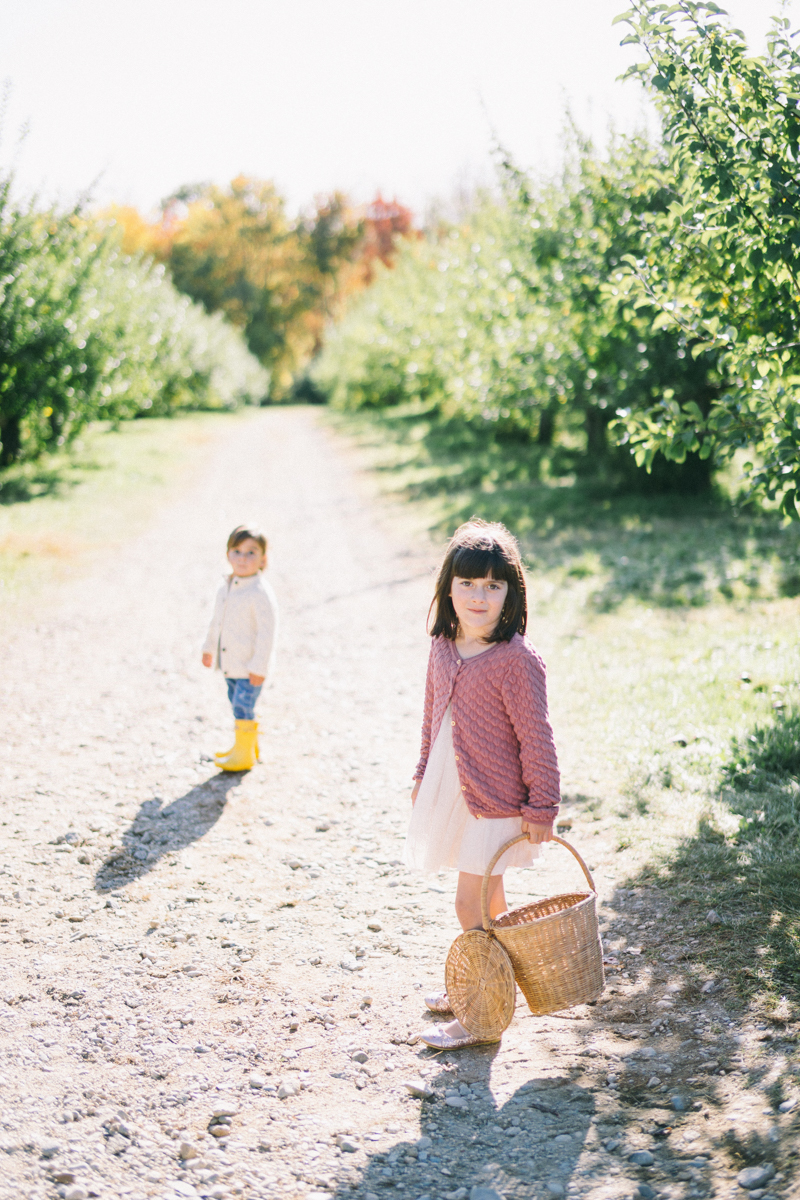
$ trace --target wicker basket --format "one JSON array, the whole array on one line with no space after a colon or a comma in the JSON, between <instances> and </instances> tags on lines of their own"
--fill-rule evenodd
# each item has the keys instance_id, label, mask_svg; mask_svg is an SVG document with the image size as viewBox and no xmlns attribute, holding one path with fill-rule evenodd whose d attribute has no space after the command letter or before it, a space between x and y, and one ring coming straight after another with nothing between
<instances>
[{"instance_id":1,"label":"wicker basket","mask_svg":"<svg viewBox=\"0 0 800 1200\"><path fill-rule=\"evenodd\" d=\"M445 964L445 986L451 1009L462 1025L470 1034L490 1042L498 1041L512 1020L516 1002L516 989L513 969L508 956L494 936L482 930L474 929L462 933L452 944Z\"/></svg>"},{"instance_id":2,"label":"wicker basket","mask_svg":"<svg viewBox=\"0 0 800 1200\"><path fill-rule=\"evenodd\" d=\"M525 833L509 841L499 850L486 869L482 886L481 903L484 930L496 937L509 956L517 983L532 1013L542 1015L571 1007L598 998L604 987L602 951L596 908L597 897L592 877L582 858L569 843L555 836L553 840L570 851L577 860L591 890L554 896L507 912L492 921L488 911L488 888L492 870L504 853L513 845L528 838Z\"/></svg>"}]
</instances>

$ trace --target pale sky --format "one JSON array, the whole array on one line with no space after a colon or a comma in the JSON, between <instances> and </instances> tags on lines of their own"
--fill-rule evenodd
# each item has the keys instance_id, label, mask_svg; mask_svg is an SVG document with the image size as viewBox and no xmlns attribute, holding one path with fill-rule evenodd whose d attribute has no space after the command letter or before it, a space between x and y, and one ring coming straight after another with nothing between
<instances>
[{"instance_id":1,"label":"pale sky","mask_svg":"<svg viewBox=\"0 0 800 1200\"><path fill-rule=\"evenodd\" d=\"M133 203L147 211L182 184L206 180L224 183L240 172L274 180L296 209L317 193L341 188L363 202L380 189L421 211L432 197L447 197L459 183L491 179L491 129L523 166L547 170L556 165L564 110L568 103L580 124L602 142L610 120L623 130L643 121L647 110L639 85L615 81L634 53L618 45L626 28L610 24L624 0L337 0L0 0L0 76L11 88L0 155L0 167L14 165L18 191L68 201L92 185L97 202ZM756 51L762 51L769 18L779 0L731 0L727 8ZM28 139L18 148L19 130L28 125Z\"/></svg>"}]
</instances>

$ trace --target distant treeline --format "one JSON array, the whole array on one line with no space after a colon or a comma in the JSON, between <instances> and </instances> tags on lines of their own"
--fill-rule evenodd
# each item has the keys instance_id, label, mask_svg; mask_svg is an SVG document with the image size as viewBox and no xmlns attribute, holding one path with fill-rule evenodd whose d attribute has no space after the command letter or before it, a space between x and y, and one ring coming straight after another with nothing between
<instances>
[{"instance_id":1,"label":"distant treeline","mask_svg":"<svg viewBox=\"0 0 800 1200\"><path fill-rule=\"evenodd\" d=\"M185 187L164 202L157 220L147 221L134 208L114 207L103 215L121 230L123 249L129 253L143 253L166 265L177 288L211 312L221 312L242 332L251 351L272 373L272 397L286 398L309 360L320 351L325 325L339 314L346 299L371 284L376 264L392 265L397 240L417 237L410 210L394 200L388 202L379 194L369 205L355 206L342 192L317 197L310 210L290 218L283 197L271 182L240 176L224 189L210 184Z\"/></svg>"},{"instance_id":2,"label":"distant treeline","mask_svg":"<svg viewBox=\"0 0 800 1200\"><path fill-rule=\"evenodd\" d=\"M380 272L370 290L352 300L311 371L315 385L339 407L397 408L471 426L486 438L530 443L530 472L589 472L624 486L701 490L709 485L713 468L746 448L745 490L777 501L794 517L800 480L800 203L796 169L800 158L800 61L784 18L774 20L767 56L755 59L715 3L638 1L621 19L646 55L632 71L651 89L662 116L663 137L654 144L644 135L615 138L602 157L574 133L562 176L554 181L532 180L501 154L499 197L484 197L468 219L428 231L425 240L402 245L393 271Z\"/></svg>"},{"instance_id":3,"label":"distant treeline","mask_svg":"<svg viewBox=\"0 0 800 1200\"><path fill-rule=\"evenodd\" d=\"M0 468L65 446L90 420L171 414L182 408L227 408L285 398L310 357L319 350L323 327L347 296L371 283L375 262L391 263L396 239L414 235L409 209L379 197L363 210L353 209L341 195L318 200L312 215L290 220L272 183L241 178L225 189L208 186L185 190L166 201L158 218L148 222L133 208L116 208L96 214L81 206L67 212L12 200L11 178L0 179Z\"/></svg>"}]
</instances>

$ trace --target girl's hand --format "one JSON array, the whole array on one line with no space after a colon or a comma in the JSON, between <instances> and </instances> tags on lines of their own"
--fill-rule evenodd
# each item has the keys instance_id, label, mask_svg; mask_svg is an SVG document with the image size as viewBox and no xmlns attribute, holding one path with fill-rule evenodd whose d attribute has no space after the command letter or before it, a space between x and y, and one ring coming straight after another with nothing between
<instances>
[{"instance_id":1,"label":"girl's hand","mask_svg":"<svg viewBox=\"0 0 800 1200\"><path fill-rule=\"evenodd\" d=\"M533 844L540 844L552 840L553 834L553 830L551 825L534 824L523 820L521 828L523 833L527 833L529 842Z\"/></svg>"},{"instance_id":2,"label":"girl's hand","mask_svg":"<svg viewBox=\"0 0 800 1200\"><path fill-rule=\"evenodd\" d=\"M251 673L249 676L249 682L252 687L258 687L262 686L265 680L265 676L256 675Z\"/></svg>"},{"instance_id":3,"label":"girl's hand","mask_svg":"<svg viewBox=\"0 0 800 1200\"><path fill-rule=\"evenodd\" d=\"M421 781L420 779L416 779L413 786L411 795L412 809L414 805L419 791Z\"/></svg>"},{"instance_id":4,"label":"girl's hand","mask_svg":"<svg viewBox=\"0 0 800 1200\"><path fill-rule=\"evenodd\" d=\"M213 659L211 652L204 652L202 655L202 665L207 668L211 668Z\"/></svg>"}]
</instances>

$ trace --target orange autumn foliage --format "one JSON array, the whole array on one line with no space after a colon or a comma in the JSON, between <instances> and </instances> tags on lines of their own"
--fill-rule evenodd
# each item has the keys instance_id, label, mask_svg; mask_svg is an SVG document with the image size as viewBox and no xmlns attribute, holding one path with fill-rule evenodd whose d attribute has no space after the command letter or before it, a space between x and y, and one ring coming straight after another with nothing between
<instances>
[{"instance_id":1,"label":"orange autumn foliage","mask_svg":"<svg viewBox=\"0 0 800 1200\"><path fill-rule=\"evenodd\" d=\"M375 198L364 210L363 223L364 231L358 261L363 268L365 285L373 279L375 262L379 260L387 267L393 266L398 238L421 237L421 232L415 229L411 210L399 203L397 199L386 201L379 192Z\"/></svg>"},{"instance_id":2,"label":"orange autumn foliage","mask_svg":"<svg viewBox=\"0 0 800 1200\"><path fill-rule=\"evenodd\" d=\"M171 211L164 210L159 221L151 222L141 215L137 209L131 206L111 205L100 214L104 220L119 227L120 241L123 252L129 255L141 254L162 261L168 260L177 225L177 221Z\"/></svg>"},{"instance_id":3,"label":"orange autumn foliage","mask_svg":"<svg viewBox=\"0 0 800 1200\"><path fill-rule=\"evenodd\" d=\"M385 201L379 193L372 203L357 209L340 192L316 197L311 211L290 220L283 198L272 183L239 175L226 189L211 185L181 190L163 204L158 219L148 222L134 207L114 206L103 215L117 225L124 252L152 256L168 265L176 286L210 311L221 311L244 332L251 351L272 370L275 393L287 392L296 373L320 350L326 322L339 313L347 297L371 284L378 261L391 267L398 237L418 236L411 211L396 200Z\"/></svg>"}]
</instances>

